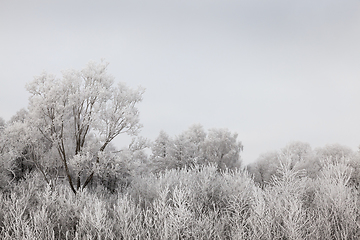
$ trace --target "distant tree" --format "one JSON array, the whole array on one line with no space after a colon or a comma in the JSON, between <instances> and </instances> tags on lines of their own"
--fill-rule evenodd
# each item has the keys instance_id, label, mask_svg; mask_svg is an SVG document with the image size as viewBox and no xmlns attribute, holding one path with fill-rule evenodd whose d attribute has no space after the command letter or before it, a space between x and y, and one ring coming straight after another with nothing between
<instances>
[{"instance_id":1,"label":"distant tree","mask_svg":"<svg viewBox=\"0 0 360 240\"><path fill-rule=\"evenodd\" d=\"M196 145L190 141L190 139L184 134L180 134L182 135L177 136L173 142L173 143L170 148L170 160L173 164L173 168L180 169L184 168L186 166L193 166L195 163L197 157L196 152L197 154L196 149L197 149Z\"/></svg>"},{"instance_id":2,"label":"distant tree","mask_svg":"<svg viewBox=\"0 0 360 240\"><path fill-rule=\"evenodd\" d=\"M261 186L265 186L268 183L272 181L272 178L278 174L279 170L285 167L288 170L292 170L296 171L300 170L306 172L306 176L313 178L315 178L321 170L322 166L319 160L316 156L310 145L310 144L298 141L290 143L279 151L270 152L260 155L256 162L248 166L247 169L253 176L256 183L257 181Z\"/></svg>"},{"instance_id":3,"label":"distant tree","mask_svg":"<svg viewBox=\"0 0 360 240\"><path fill-rule=\"evenodd\" d=\"M205 140L202 145L203 158L205 162L210 163L215 163L218 167L218 168L223 170L227 168L233 169L236 168L240 168L241 164L240 152L244 149L242 143L237 141L237 133L232 134L228 129L210 129Z\"/></svg>"},{"instance_id":4,"label":"distant tree","mask_svg":"<svg viewBox=\"0 0 360 240\"><path fill-rule=\"evenodd\" d=\"M310 145L310 144L298 141L294 142L292 142L282 149L281 148L280 154L283 156L282 160L283 159L288 162L287 163L289 170L293 169L295 165L301 162L303 162L309 159L312 155L312 149Z\"/></svg>"},{"instance_id":5,"label":"distant tree","mask_svg":"<svg viewBox=\"0 0 360 240\"><path fill-rule=\"evenodd\" d=\"M349 147L338 144L329 144L331 145L327 145L324 147L315 149L316 157L322 164L327 163L335 164L340 163L344 163L354 155L354 152Z\"/></svg>"},{"instance_id":6,"label":"distant tree","mask_svg":"<svg viewBox=\"0 0 360 240\"><path fill-rule=\"evenodd\" d=\"M235 169L241 166L240 152L242 151L243 147L241 143L237 141L237 134L232 134L226 129L210 129L208 135L200 124L195 124L172 140L166 133L162 131L159 136L152 145L152 154L151 159L154 165L155 171L161 171L167 169L180 169L186 167L191 167L195 164L206 165L210 163L217 165L219 169L223 170L226 168Z\"/></svg>"},{"instance_id":7,"label":"distant tree","mask_svg":"<svg viewBox=\"0 0 360 240\"><path fill-rule=\"evenodd\" d=\"M170 146L172 145L172 141L168 134L166 132L162 131L160 131L159 136L156 138L151 147L152 154L152 158L164 158L168 157L169 153Z\"/></svg>"},{"instance_id":8,"label":"distant tree","mask_svg":"<svg viewBox=\"0 0 360 240\"><path fill-rule=\"evenodd\" d=\"M189 128L174 139L173 144L170 145L170 154L177 168L190 167L197 163L201 162L203 158L202 146L205 140L207 134L205 132L202 126L198 124L191 125Z\"/></svg>"},{"instance_id":9,"label":"distant tree","mask_svg":"<svg viewBox=\"0 0 360 240\"><path fill-rule=\"evenodd\" d=\"M167 169L180 169L186 167L191 167L198 161L201 156L201 145L205 138L206 134L201 125L192 125L189 129L177 136L173 139L168 136L164 131L161 131L159 135L152 145L151 149L152 153L151 159L154 165L155 171L161 171Z\"/></svg>"},{"instance_id":10,"label":"distant tree","mask_svg":"<svg viewBox=\"0 0 360 240\"><path fill-rule=\"evenodd\" d=\"M153 171L158 172L163 171L167 169L180 169L186 166L191 166L194 164L194 160L196 156L194 156L194 147L189 138L188 138L183 134L181 134L174 139L174 140L169 137L165 132L161 131L158 137L152 145L152 152L151 159L153 167Z\"/></svg>"},{"instance_id":11,"label":"distant tree","mask_svg":"<svg viewBox=\"0 0 360 240\"><path fill-rule=\"evenodd\" d=\"M256 162L248 166L247 169L249 172L253 177L255 182L259 184L262 188L266 185L271 182L273 176L275 176L279 167L279 153L275 151L266 153L260 155Z\"/></svg>"},{"instance_id":12,"label":"distant tree","mask_svg":"<svg viewBox=\"0 0 360 240\"><path fill-rule=\"evenodd\" d=\"M69 184L75 194L80 187L84 188L91 180L95 172L92 170L81 185L81 170L76 175L76 186L74 183L71 174L70 167L72 156L80 154L87 155L83 150L94 148L88 145L88 139L91 134L97 139L97 146L98 152L103 152L110 142L117 136L122 133L126 133L130 135L136 135L141 127L139 123L139 113L136 105L142 100L143 88L139 88L134 90L121 83L114 87L114 78L107 73L107 69L108 63L101 63L89 62L85 68L80 71L74 70L64 71L62 79L58 79L53 75L44 72L39 76L35 77L33 81L26 86L30 93L29 114L31 125L43 135L56 149L63 164ZM100 163L99 158L95 153L91 153L86 160L94 166Z\"/></svg>"},{"instance_id":13,"label":"distant tree","mask_svg":"<svg viewBox=\"0 0 360 240\"><path fill-rule=\"evenodd\" d=\"M133 138L131 142L127 147L120 150L117 155L120 160L128 165L131 171L132 175L139 175L147 171L146 167L149 163L148 155L147 155L146 151L150 146L150 141L147 139L143 137L135 137L137 138Z\"/></svg>"},{"instance_id":14,"label":"distant tree","mask_svg":"<svg viewBox=\"0 0 360 240\"><path fill-rule=\"evenodd\" d=\"M183 135L192 143L197 146L198 150L199 151L200 151L201 145L205 140L207 136L207 134L204 129L202 125L198 124L193 124L195 125L190 126L188 130L185 131L182 135Z\"/></svg>"},{"instance_id":15,"label":"distant tree","mask_svg":"<svg viewBox=\"0 0 360 240\"><path fill-rule=\"evenodd\" d=\"M23 108L16 112L17 113L13 116L12 116L9 122L9 123L20 122L24 123L28 117L28 111L25 109Z\"/></svg>"},{"instance_id":16,"label":"distant tree","mask_svg":"<svg viewBox=\"0 0 360 240\"><path fill-rule=\"evenodd\" d=\"M310 144L298 141L289 144L281 150L283 157L282 159L287 159L287 162L289 170L295 169L295 171L300 170L305 170L307 176L313 178L317 177L322 167L322 165L318 158L317 159L316 154L311 148Z\"/></svg>"},{"instance_id":17,"label":"distant tree","mask_svg":"<svg viewBox=\"0 0 360 240\"><path fill-rule=\"evenodd\" d=\"M149 144L151 145L150 167L152 171L157 172L162 171L169 168L173 168L172 166L170 167L171 160L170 151L173 141L170 137L164 130L160 131L159 136L155 139L153 143Z\"/></svg>"}]
</instances>

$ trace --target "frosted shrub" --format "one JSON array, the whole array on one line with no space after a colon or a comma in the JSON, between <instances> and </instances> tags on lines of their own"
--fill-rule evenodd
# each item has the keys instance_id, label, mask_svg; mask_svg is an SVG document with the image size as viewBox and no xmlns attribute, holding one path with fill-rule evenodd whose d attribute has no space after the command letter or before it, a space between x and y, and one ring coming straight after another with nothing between
<instances>
[{"instance_id":1,"label":"frosted shrub","mask_svg":"<svg viewBox=\"0 0 360 240\"><path fill-rule=\"evenodd\" d=\"M58 235L60 239L68 238L69 240L75 236L76 228L78 224L80 212L79 202L77 198L69 188L65 184L61 184L56 188L58 196L56 200L56 204L54 207L53 211L55 211L54 217L56 217L53 222L56 222L55 231Z\"/></svg>"},{"instance_id":2,"label":"frosted shrub","mask_svg":"<svg viewBox=\"0 0 360 240\"><path fill-rule=\"evenodd\" d=\"M249 177L240 171L231 172L227 171L221 173L217 170L217 166L196 166L193 168L186 168L179 170L172 170L156 175L152 175L134 180L132 186L129 190L130 195L137 207L135 209L139 207L141 211L142 221L141 232L146 231L146 237L153 239L186 239L190 238L201 239L222 239L225 237L237 237L246 235L246 219L249 214L251 194L253 182Z\"/></svg>"},{"instance_id":3,"label":"frosted shrub","mask_svg":"<svg viewBox=\"0 0 360 240\"><path fill-rule=\"evenodd\" d=\"M141 212L140 208L136 206L133 200L127 195L120 195L119 193L117 201L113 206L112 212L113 216L113 221L112 228L116 239L135 239L139 238L142 234L141 227L142 218L141 217Z\"/></svg>"},{"instance_id":4,"label":"frosted shrub","mask_svg":"<svg viewBox=\"0 0 360 240\"><path fill-rule=\"evenodd\" d=\"M325 237L328 239L360 239L359 219L358 221L359 212L357 204L357 194L352 188L348 186L351 174L350 168L341 162L337 164L329 164L325 165L321 176L316 183L317 189L315 198L316 208L314 209L316 218L316 229L317 237Z\"/></svg>"},{"instance_id":5,"label":"frosted shrub","mask_svg":"<svg viewBox=\"0 0 360 240\"><path fill-rule=\"evenodd\" d=\"M289 170L285 164L280 164L279 177L274 177L272 184L263 191L259 189L254 188L254 196L252 206L252 213L249 219L249 222L253 232L253 239L277 239L281 238L290 239L302 239L307 236L308 224L308 220L304 209L302 200L303 196L306 191L306 184L307 178L304 177L305 174L300 171Z\"/></svg>"},{"instance_id":6,"label":"frosted shrub","mask_svg":"<svg viewBox=\"0 0 360 240\"><path fill-rule=\"evenodd\" d=\"M27 237L27 230L29 223L29 218L26 214L28 200L28 196L24 196L23 198L17 199L15 194L11 194L9 200L2 196L3 206L3 221L1 233L1 239L21 239Z\"/></svg>"},{"instance_id":7,"label":"frosted shrub","mask_svg":"<svg viewBox=\"0 0 360 240\"><path fill-rule=\"evenodd\" d=\"M265 198L265 194L263 190L259 188L254 186L253 189L253 197L251 205L251 215L247 220L250 230L251 234L250 239L271 239L271 235L272 221L271 211L268 206L268 204Z\"/></svg>"},{"instance_id":8,"label":"frosted shrub","mask_svg":"<svg viewBox=\"0 0 360 240\"><path fill-rule=\"evenodd\" d=\"M3 217L2 226L0 237L2 239L30 239L35 235L31 229L31 215L36 208L38 203L35 193L37 187L33 179L28 179L29 181L24 182L20 185L16 185L12 190L11 194L2 194L2 213Z\"/></svg>"},{"instance_id":9,"label":"frosted shrub","mask_svg":"<svg viewBox=\"0 0 360 240\"><path fill-rule=\"evenodd\" d=\"M148 175L150 176L141 177L137 177L133 179L132 185L128 190L129 193L131 197L135 202L137 206L141 207L144 210L152 206L152 204L158 193L158 181L154 175Z\"/></svg>"},{"instance_id":10,"label":"frosted shrub","mask_svg":"<svg viewBox=\"0 0 360 240\"><path fill-rule=\"evenodd\" d=\"M101 200L94 196L89 196L84 193L82 197L86 198L86 204L80 213L80 217L77 232L80 239L85 239L83 238L92 239L95 237L97 239L113 239L114 237L111 228L112 224L109 220L108 213L105 205L106 203L105 201Z\"/></svg>"},{"instance_id":11,"label":"frosted shrub","mask_svg":"<svg viewBox=\"0 0 360 240\"><path fill-rule=\"evenodd\" d=\"M170 212L169 210L169 222L167 223L170 229L171 234L171 238L181 239L185 239L189 237L188 232L189 234L189 224L193 218L192 215L193 214L190 208L189 202L188 200L191 193L187 188L180 185L179 187L175 187L173 191L173 195L171 203L172 207Z\"/></svg>"},{"instance_id":12,"label":"frosted shrub","mask_svg":"<svg viewBox=\"0 0 360 240\"><path fill-rule=\"evenodd\" d=\"M36 208L32 209L30 214L31 220L31 227L33 232L36 233L37 239L42 239L49 238L50 235L53 240L55 237L55 224L58 219L56 215L56 211L54 207L56 206L56 200L58 197L57 193L53 192L50 186L51 185L47 185L43 192L38 193L38 197L39 201L37 210Z\"/></svg>"},{"instance_id":13,"label":"frosted shrub","mask_svg":"<svg viewBox=\"0 0 360 240\"><path fill-rule=\"evenodd\" d=\"M223 190L224 200L226 207L226 215L229 219L230 229L232 239L247 239L249 234L247 221L251 213L250 208L251 204L251 200L253 196L253 191L254 183L252 179L245 173L238 171L233 172L225 172L223 175L223 182L222 186Z\"/></svg>"}]
</instances>

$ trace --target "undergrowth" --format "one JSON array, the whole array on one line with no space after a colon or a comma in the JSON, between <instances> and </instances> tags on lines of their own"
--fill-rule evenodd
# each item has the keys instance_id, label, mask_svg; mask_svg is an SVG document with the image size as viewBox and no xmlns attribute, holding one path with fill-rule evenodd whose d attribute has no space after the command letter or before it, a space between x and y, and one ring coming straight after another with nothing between
<instances>
[{"instance_id":1,"label":"undergrowth","mask_svg":"<svg viewBox=\"0 0 360 240\"><path fill-rule=\"evenodd\" d=\"M91 190L87 189L79 192L75 195L65 183L55 185L47 185L40 181L40 176L35 174L16 184L9 190L0 193L0 239L209 239L360 239L358 192L349 185L349 169L343 164L329 165L322 170L322 174L316 179L309 178L301 171L288 170L285 165L280 167L278 173L264 189L260 188L245 171L218 171L215 166L195 167L190 169L170 170L163 173L134 177L130 186L116 193L110 192L100 187Z\"/></svg>"}]
</instances>

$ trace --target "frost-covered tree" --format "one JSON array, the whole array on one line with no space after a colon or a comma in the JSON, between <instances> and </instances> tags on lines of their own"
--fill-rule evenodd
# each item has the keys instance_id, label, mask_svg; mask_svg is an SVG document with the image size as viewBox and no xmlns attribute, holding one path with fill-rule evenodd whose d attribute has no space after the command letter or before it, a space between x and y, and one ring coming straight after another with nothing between
<instances>
[{"instance_id":1,"label":"frost-covered tree","mask_svg":"<svg viewBox=\"0 0 360 240\"><path fill-rule=\"evenodd\" d=\"M173 140L171 138L166 132L162 130L159 134L157 138L151 144L151 157L150 155L151 166L152 170L156 172L162 171L166 169L173 168L171 162L172 164L171 157L171 149L173 144Z\"/></svg>"},{"instance_id":2,"label":"frost-covered tree","mask_svg":"<svg viewBox=\"0 0 360 240\"><path fill-rule=\"evenodd\" d=\"M110 151L102 152L99 157L99 161L101 168L96 169L96 173L95 180L92 185L93 187L100 183L104 187L113 192L117 191L120 188L129 184L134 176L138 176L145 172L148 172L147 165L148 161L148 157L145 151L145 149L149 147L149 143L148 139L141 137L134 137L131 142L128 146L124 147L117 151L113 149ZM110 142L110 145L106 148L113 148ZM75 155L80 157L82 155ZM85 159L86 162L86 156Z\"/></svg>"},{"instance_id":3,"label":"frost-covered tree","mask_svg":"<svg viewBox=\"0 0 360 240\"><path fill-rule=\"evenodd\" d=\"M170 146L170 155L178 168L182 168L186 166L192 166L197 163L201 162L203 158L202 146L205 140L207 134L205 132L202 126L198 124L196 124L189 127L190 128L179 135L175 138Z\"/></svg>"},{"instance_id":4,"label":"frost-covered tree","mask_svg":"<svg viewBox=\"0 0 360 240\"><path fill-rule=\"evenodd\" d=\"M290 142L286 147L281 150L280 155L282 155L284 160L288 161L286 164L290 170L294 168L295 165L301 162L303 162L307 160L311 157L312 153L312 149L310 145L310 144L298 141L294 142Z\"/></svg>"},{"instance_id":5,"label":"frost-covered tree","mask_svg":"<svg viewBox=\"0 0 360 240\"><path fill-rule=\"evenodd\" d=\"M94 148L87 145L89 136L93 134L99 143L97 147L99 152L103 152L110 142L117 136L122 133L126 133L130 135L136 135L141 127L137 105L142 100L142 96L144 89L140 87L134 90L121 83L114 87L114 77L107 73L108 63L102 63L89 62L82 71L74 70L64 71L61 79L55 77L54 75L44 72L40 75L35 77L33 81L26 86L31 95L29 105L29 115L32 126L36 128L56 149L62 162L71 188L74 193L81 187L81 177L79 172L76 177L77 187L73 182L69 167L70 161L74 155L83 154L84 149ZM89 155L89 161L95 165L99 165L99 158L94 153ZM92 170L82 185L83 189L90 181L95 173Z\"/></svg>"},{"instance_id":6,"label":"frost-covered tree","mask_svg":"<svg viewBox=\"0 0 360 240\"><path fill-rule=\"evenodd\" d=\"M175 168L180 169L186 166L192 166L195 162L198 157L196 149L197 149L196 145L192 142L190 140L185 134L180 134L182 135L177 136L173 142L170 149L170 161L172 161L174 169Z\"/></svg>"},{"instance_id":7,"label":"frost-covered tree","mask_svg":"<svg viewBox=\"0 0 360 240\"><path fill-rule=\"evenodd\" d=\"M169 150L172 144L172 141L168 134L162 130L161 132L160 130L159 136L156 138L151 147L152 154L152 158L166 158L169 154Z\"/></svg>"},{"instance_id":8,"label":"frost-covered tree","mask_svg":"<svg viewBox=\"0 0 360 240\"><path fill-rule=\"evenodd\" d=\"M315 149L316 155L317 158L323 163L330 163L335 164L346 161L347 160L351 158L354 153L349 147L338 144L329 144L324 147Z\"/></svg>"},{"instance_id":9,"label":"frost-covered tree","mask_svg":"<svg viewBox=\"0 0 360 240\"><path fill-rule=\"evenodd\" d=\"M159 136L155 141L152 147L152 154L151 158L157 171L162 170L175 168L180 169L184 167L190 167L195 164L206 165L210 163L217 165L219 169L223 169L228 168L232 169L239 168L241 165L240 153L243 149L241 142L237 142L237 134L232 134L226 129L210 129L208 135L205 131L202 126L197 124L192 126L187 130L177 136L172 140L166 133L161 132Z\"/></svg>"},{"instance_id":10,"label":"frost-covered tree","mask_svg":"<svg viewBox=\"0 0 360 240\"><path fill-rule=\"evenodd\" d=\"M205 140L207 136L207 134L204 129L202 125L198 124L193 124L195 125L190 126L189 129L184 132L179 136L182 138L187 139L188 144L187 152L188 158L192 158L195 163L198 163L203 160L204 156L203 155L203 149Z\"/></svg>"},{"instance_id":11,"label":"frost-covered tree","mask_svg":"<svg viewBox=\"0 0 360 240\"><path fill-rule=\"evenodd\" d=\"M2 155L3 161L8 161L8 166L7 170L12 173L12 177L17 179L21 178L25 171L30 170L35 167L43 174L45 180L49 183L49 179L44 170L45 164L41 163L41 159L45 152L49 150L50 146L45 142L40 133L33 130L27 122L16 121L7 124L2 133L0 137L0 154Z\"/></svg>"},{"instance_id":12,"label":"frost-covered tree","mask_svg":"<svg viewBox=\"0 0 360 240\"><path fill-rule=\"evenodd\" d=\"M237 141L237 134L235 133L232 134L228 129L209 129L207 136L202 145L203 158L205 162L213 163L217 164L219 169L231 168L239 168L241 165L240 153L243 149L243 146L241 142Z\"/></svg>"},{"instance_id":13,"label":"frost-covered tree","mask_svg":"<svg viewBox=\"0 0 360 240\"><path fill-rule=\"evenodd\" d=\"M198 147L200 152L200 145L205 141L207 134L204 129L202 125L198 124L193 124L195 125L190 126L188 130L186 130L183 134L185 137L189 139L189 141Z\"/></svg>"},{"instance_id":14,"label":"frost-covered tree","mask_svg":"<svg viewBox=\"0 0 360 240\"><path fill-rule=\"evenodd\" d=\"M248 166L247 169L249 172L253 177L255 182L257 182L262 187L269 183L274 175L275 175L280 164L279 160L279 156L278 152L274 151L270 152L268 152L260 155L256 162Z\"/></svg>"},{"instance_id":15,"label":"frost-covered tree","mask_svg":"<svg viewBox=\"0 0 360 240\"><path fill-rule=\"evenodd\" d=\"M2 147L6 149L4 153L12 164L11 171L12 169L12 175L14 175L15 179L20 179L27 172L32 170L37 163L37 157L39 153L34 151L39 150L35 148L34 143L40 146L41 139L37 139L38 135L30 130L32 129L28 125L27 119L28 115L28 111L24 109L21 109L9 120L3 128L4 132L1 137Z\"/></svg>"},{"instance_id":16,"label":"frost-covered tree","mask_svg":"<svg viewBox=\"0 0 360 240\"><path fill-rule=\"evenodd\" d=\"M16 112L17 113L13 116L12 116L9 122L9 123L20 122L24 123L28 117L28 111L25 109L23 108Z\"/></svg>"},{"instance_id":17,"label":"frost-covered tree","mask_svg":"<svg viewBox=\"0 0 360 240\"><path fill-rule=\"evenodd\" d=\"M318 174L321 168L321 165L310 145L307 143L297 141L290 143L279 151L274 151L263 154L252 164L247 167L248 171L252 174L256 182L263 186L272 181L273 177L277 175L280 168L287 168L287 170L292 170L296 171L300 170L305 172L307 176L315 178Z\"/></svg>"}]
</instances>

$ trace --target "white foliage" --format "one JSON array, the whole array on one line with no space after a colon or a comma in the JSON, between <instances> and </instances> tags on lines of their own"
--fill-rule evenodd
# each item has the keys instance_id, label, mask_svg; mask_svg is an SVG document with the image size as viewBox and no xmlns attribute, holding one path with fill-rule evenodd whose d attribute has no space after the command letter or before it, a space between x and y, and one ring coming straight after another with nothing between
<instances>
[{"instance_id":1,"label":"white foliage","mask_svg":"<svg viewBox=\"0 0 360 240\"><path fill-rule=\"evenodd\" d=\"M230 165L236 166L238 163L240 155L240 151L242 151L243 147L241 143L237 141L237 133L232 134L231 132L226 129L210 129L206 139L205 140L202 147L204 154L205 160L211 162L216 162L221 169L223 169L226 167L234 167Z\"/></svg>"},{"instance_id":2,"label":"white foliage","mask_svg":"<svg viewBox=\"0 0 360 240\"><path fill-rule=\"evenodd\" d=\"M27 85L27 89L31 94L29 108L34 125L38 127L44 135L52 141L56 142L66 137L66 131L73 135L79 146L76 151L79 152L84 145L87 134L91 131L98 134L98 138L105 146L120 133L125 132L132 135L137 133L141 126L139 123L139 115L136 104L142 100L143 88L139 88L134 90L121 83L116 87L113 86L114 78L106 72L108 63L101 63L89 62L85 68L81 71L73 70L63 71L63 79L58 79L53 75L44 72L39 76L35 77L33 81Z\"/></svg>"}]
</instances>

